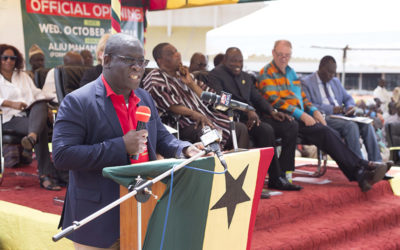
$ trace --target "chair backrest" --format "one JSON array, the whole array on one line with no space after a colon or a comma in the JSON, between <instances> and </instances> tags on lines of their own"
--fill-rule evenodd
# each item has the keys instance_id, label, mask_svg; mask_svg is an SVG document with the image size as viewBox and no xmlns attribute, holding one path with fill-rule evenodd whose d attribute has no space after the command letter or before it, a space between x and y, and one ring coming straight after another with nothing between
<instances>
[{"instance_id":1,"label":"chair backrest","mask_svg":"<svg viewBox=\"0 0 400 250\"><path fill-rule=\"evenodd\" d=\"M208 77L209 71L205 71L206 70L202 71L196 71L192 72L193 75L195 79L203 82L207 85L208 85L209 79Z\"/></svg>"},{"instance_id":2,"label":"chair backrest","mask_svg":"<svg viewBox=\"0 0 400 250\"><path fill-rule=\"evenodd\" d=\"M34 76L34 82L37 88L42 89L45 82L46 77L48 72L50 69L51 68L40 68L36 70L35 69Z\"/></svg>"},{"instance_id":3,"label":"chair backrest","mask_svg":"<svg viewBox=\"0 0 400 250\"><path fill-rule=\"evenodd\" d=\"M54 77L55 75L55 84L58 101L60 103L67 94L79 88L80 86L80 81L85 71L91 67L85 66L63 66L63 65L55 68Z\"/></svg>"},{"instance_id":4,"label":"chair backrest","mask_svg":"<svg viewBox=\"0 0 400 250\"><path fill-rule=\"evenodd\" d=\"M390 124L385 124L386 139L388 144L388 147L396 147L400 146L400 123L388 123ZM400 161L397 151L391 151L390 153L390 157L395 163Z\"/></svg>"}]
</instances>

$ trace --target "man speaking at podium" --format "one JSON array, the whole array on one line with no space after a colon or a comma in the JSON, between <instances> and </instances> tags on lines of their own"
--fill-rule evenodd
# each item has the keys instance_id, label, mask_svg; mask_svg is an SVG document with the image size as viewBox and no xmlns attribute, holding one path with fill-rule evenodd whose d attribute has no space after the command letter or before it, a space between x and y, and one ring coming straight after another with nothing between
<instances>
[{"instance_id":1,"label":"man speaking at podium","mask_svg":"<svg viewBox=\"0 0 400 250\"><path fill-rule=\"evenodd\" d=\"M102 177L102 169L106 167L125 165L133 163L156 160L156 152L166 157L189 157L199 152L191 143L178 140L166 130L161 122L152 98L147 92L138 87L148 61L144 59L144 50L139 40L130 36L121 33L112 36L108 39L105 49L103 72L96 80L67 95L61 104L58 113L53 135L53 157L56 168L70 170L70 178L60 225L64 228L72 225L73 221L79 221L99 210L119 198L119 185L111 180ZM68 236L74 243L75 249L119 249L119 208L116 207L80 228ZM136 122L135 114L138 106L148 106L151 111L151 117L144 130L136 131ZM138 160L132 160L130 156L139 154Z\"/></svg>"}]
</instances>

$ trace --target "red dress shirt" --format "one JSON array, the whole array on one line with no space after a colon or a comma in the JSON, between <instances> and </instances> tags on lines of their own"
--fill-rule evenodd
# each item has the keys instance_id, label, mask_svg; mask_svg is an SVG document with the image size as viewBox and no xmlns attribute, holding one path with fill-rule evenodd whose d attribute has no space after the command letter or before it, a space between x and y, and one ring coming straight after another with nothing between
<instances>
[{"instance_id":1,"label":"red dress shirt","mask_svg":"<svg viewBox=\"0 0 400 250\"><path fill-rule=\"evenodd\" d=\"M137 104L140 102L140 98L137 97L134 93L134 91L132 91L128 101L128 105L126 105L125 100L123 95L117 95L111 88L107 82L102 74L102 80L105 86L107 95L111 100L118 117L124 135L131 130L136 130L137 122L135 116L137 108ZM139 155L138 161L131 159L131 164L145 162L149 161L149 157L148 152L146 147L145 151Z\"/></svg>"}]
</instances>

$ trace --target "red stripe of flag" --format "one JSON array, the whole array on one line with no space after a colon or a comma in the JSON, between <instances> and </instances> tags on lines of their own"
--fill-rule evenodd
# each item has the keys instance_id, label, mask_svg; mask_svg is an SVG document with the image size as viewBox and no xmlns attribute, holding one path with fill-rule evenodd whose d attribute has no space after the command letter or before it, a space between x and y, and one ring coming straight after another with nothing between
<instances>
[{"instance_id":1,"label":"red stripe of flag","mask_svg":"<svg viewBox=\"0 0 400 250\"><path fill-rule=\"evenodd\" d=\"M266 175L271 162L272 158L274 154L274 149L272 148L264 148L260 149L260 156L258 170L257 174L257 178L255 190L252 207L250 220L249 225L248 236L247 241L247 245L246 250L250 250L252 235L255 223L256 216L258 208L258 206L261 194L263 188Z\"/></svg>"},{"instance_id":2,"label":"red stripe of flag","mask_svg":"<svg viewBox=\"0 0 400 250\"><path fill-rule=\"evenodd\" d=\"M111 24L112 28L118 32L118 33L121 32L121 28L119 23L113 18L111 20Z\"/></svg>"}]
</instances>

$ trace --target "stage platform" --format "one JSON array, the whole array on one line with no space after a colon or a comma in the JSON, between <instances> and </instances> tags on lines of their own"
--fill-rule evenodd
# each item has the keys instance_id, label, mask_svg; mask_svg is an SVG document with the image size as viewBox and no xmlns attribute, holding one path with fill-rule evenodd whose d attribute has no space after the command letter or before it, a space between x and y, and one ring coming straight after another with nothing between
<instances>
[{"instance_id":1,"label":"stage platform","mask_svg":"<svg viewBox=\"0 0 400 250\"><path fill-rule=\"evenodd\" d=\"M305 188L298 192L285 192L260 201L256 220L251 249L263 250L270 249L400 249L400 198L394 195L390 183L386 181L382 181L374 185L373 189L366 193L361 192L356 182L349 182L332 161L330 163L326 174L312 183L295 182ZM65 239L53 244L51 237L58 232L57 227L63 206L53 200L65 196L65 188L57 192L45 190L39 187L39 182L36 176L36 162L30 165L12 169L6 169L5 177L0 189L0 249L73 249L72 243ZM400 169L392 168L391 173L399 176L393 181L394 185L400 180ZM296 158L296 164L316 162L312 159ZM9 175L16 172L31 174L29 175Z\"/></svg>"}]
</instances>

